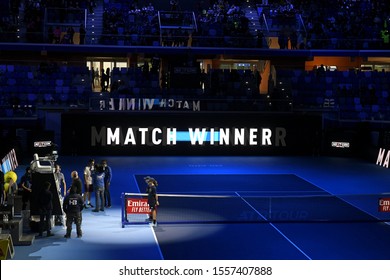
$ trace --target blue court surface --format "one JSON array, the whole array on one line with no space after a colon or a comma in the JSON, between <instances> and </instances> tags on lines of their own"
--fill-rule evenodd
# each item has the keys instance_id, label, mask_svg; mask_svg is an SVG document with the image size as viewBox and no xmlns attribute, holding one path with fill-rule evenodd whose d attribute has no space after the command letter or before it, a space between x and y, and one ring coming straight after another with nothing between
<instances>
[{"instance_id":1,"label":"blue court surface","mask_svg":"<svg viewBox=\"0 0 390 280\"><path fill-rule=\"evenodd\" d=\"M104 212L94 213L90 208L83 210L83 238L77 239L74 229L72 239L64 239L65 230L60 225L54 228L55 237L37 238L31 246L16 246L14 259L27 260L186 260L390 260L390 214L378 212L378 199L390 196L390 174L387 169L370 162L349 158L327 157L173 157L105 157L113 171L112 191L113 207ZM148 175L157 179L160 204L158 211L158 227L153 227L146 222L122 225L121 220L122 193L144 193L146 188L143 178ZM69 186L71 170L77 170L81 175L89 157L60 157L58 157ZM175 197L176 194L194 196L193 198ZM104 158L94 157L98 162Z\"/></svg>"}]
</instances>

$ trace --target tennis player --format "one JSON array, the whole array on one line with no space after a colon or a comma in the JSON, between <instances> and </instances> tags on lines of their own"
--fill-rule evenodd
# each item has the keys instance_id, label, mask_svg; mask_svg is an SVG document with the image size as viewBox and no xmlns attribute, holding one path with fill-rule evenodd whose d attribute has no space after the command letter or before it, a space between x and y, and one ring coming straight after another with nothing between
<instances>
[{"instance_id":1,"label":"tennis player","mask_svg":"<svg viewBox=\"0 0 390 280\"><path fill-rule=\"evenodd\" d=\"M157 226L157 206L159 205L156 187L157 187L158 183L157 182L154 178L148 176L144 178L148 186L147 187L148 201L149 207L151 212L150 217L152 221L152 226L155 227Z\"/></svg>"}]
</instances>

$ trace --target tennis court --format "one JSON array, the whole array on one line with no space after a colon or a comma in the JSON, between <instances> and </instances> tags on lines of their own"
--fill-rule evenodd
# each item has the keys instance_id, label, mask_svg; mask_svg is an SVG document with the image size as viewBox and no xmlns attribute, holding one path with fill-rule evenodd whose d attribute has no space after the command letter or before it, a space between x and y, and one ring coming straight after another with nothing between
<instances>
[{"instance_id":1,"label":"tennis court","mask_svg":"<svg viewBox=\"0 0 390 280\"><path fill-rule=\"evenodd\" d=\"M206 253L207 259L335 259L373 258L388 259L389 253L384 250L382 255L383 244L390 245L389 237L390 227L382 222L390 221L382 216L381 220L360 209L357 204L363 204L375 212L380 195L343 194L335 196L293 174L252 174L194 175L168 175L148 174L159 181L160 202L158 213L159 226L155 231L163 256L168 259L204 259ZM143 178L147 174L135 175L138 186L144 186ZM376 246L366 242L374 237L377 241Z\"/></svg>"},{"instance_id":2,"label":"tennis court","mask_svg":"<svg viewBox=\"0 0 390 280\"><path fill-rule=\"evenodd\" d=\"M368 162L350 158L306 157L107 157L108 162L113 170L112 193L113 207L102 213L93 213L90 208L83 210L83 238L63 239L64 229L56 227L54 231L55 237L36 239L32 246L16 246L15 259L73 259L132 260L137 259L198 260L330 260L334 259L359 260L369 260L390 259L390 214L378 212L378 200L389 190L390 174L387 169ZM158 212L158 225L155 229L147 223L133 224L121 228L121 193L145 193L146 184L143 179L147 175L158 179L158 189L160 204ZM71 171L77 169L80 175L89 157L60 157L59 162L68 182ZM97 163L102 158L95 157Z\"/></svg>"}]
</instances>

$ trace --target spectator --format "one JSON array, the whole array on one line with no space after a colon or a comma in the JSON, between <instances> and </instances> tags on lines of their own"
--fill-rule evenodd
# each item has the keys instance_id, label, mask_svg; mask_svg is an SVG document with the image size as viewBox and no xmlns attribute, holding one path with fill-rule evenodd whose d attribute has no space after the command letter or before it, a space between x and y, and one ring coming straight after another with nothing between
<instances>
[{"instance_id":1,"label":"spectator","mask_svg":"<svg viewBox=\"0 0 390 280\"><path fill-rule=\"evenodd\" d=\"M296 31L293 31L290 35L289 40L290 38L290 42L291 48L292 50L297 49L298 43L298 36Z\"/></svg>"},{"instance_id":2,"label":"spectator","mask_svg":"<svg viewBox=\"0 0 390 280\"><path fill-rule=\"evenodd\" d=\"M103 68L101 69L100 80L101 92L105 92L107 90L106 85L106 81L107 77L105 73Z\"/></svg>"},{"instance_id":3,"label":"spectator","mask_svg":"<svg viewBox=\"0 0 390 280\"><path fill-rule=\"evenodd\" d=\"M61 36L62 32L59 26L56 26L56 27L53 32L54 42L55 44L59 44L61 40Z\"/></svg>"},{"instance_id":4,"label":"spectator","mask_svg":"<svg viewBox=\"0 0 390 280\"><path fill-rule=\"evenodd\" d=\"M279 48L282 49L286 49L287 47L287 38L285 34L283 33L285 32L279 32L278 39Z\"/></svg>"},{"instance_id":5,"label":"spectator","mask_svg":"<svg viewBox=\"0 0 390 280\"><path fill-rule=\"evenodd\" d=\"M110 81L111 77L110 72L110 68L107 68L105 73L105 77L104 82L105 80L105 88L107 91L110 87Z\"/></svg>"},{"instance_id":6,"label":"spectator","mask_svg":"<svg viewBox=\"0 0 390 280\"><path fill-rule=\"evenodd\" d=\"M260 90L261 81L262 79L261 74L258 70L257 67L255 67L253 73L254 89L253 94L254 92L254 97L255 99L259 98Z\"/></svg>"},{"instance_id":7,"label":"spectator","mask_svg":"<svg viewBox=\"0 0 390 280\"><path fill-rule=\"evenodd\" d=\"M178 11L179 9L179 5L178 0L170 0L171 11Z\"/></svg>"},{"instance_id":8,"label":"spectator","mask_svg":"<svg viewBox=\"0 0 390 280\"><path fill-rule=\"evenodd\" d=\"M54 31L52 27L53 26L49 26L48 28L48 32L47 34L48 38L48 42L49 44L53 44L54 42Z\"/></svg>"}]
</instances>

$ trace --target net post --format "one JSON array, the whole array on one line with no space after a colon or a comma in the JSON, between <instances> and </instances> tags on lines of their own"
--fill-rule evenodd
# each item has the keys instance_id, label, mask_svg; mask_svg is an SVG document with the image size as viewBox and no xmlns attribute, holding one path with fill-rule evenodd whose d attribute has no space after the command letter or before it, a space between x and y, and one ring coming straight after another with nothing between
<instances>
[{"instance_id":1,"label":"net post","mask_svg":"<svg viewBox=\"0 0 390 280\"><path fill-rule=\"evenodd\" d=\"M122 192L121 197L121 218L122 228L124 228L125 222L125 193Z\"/></svg>"}]
</instances>

